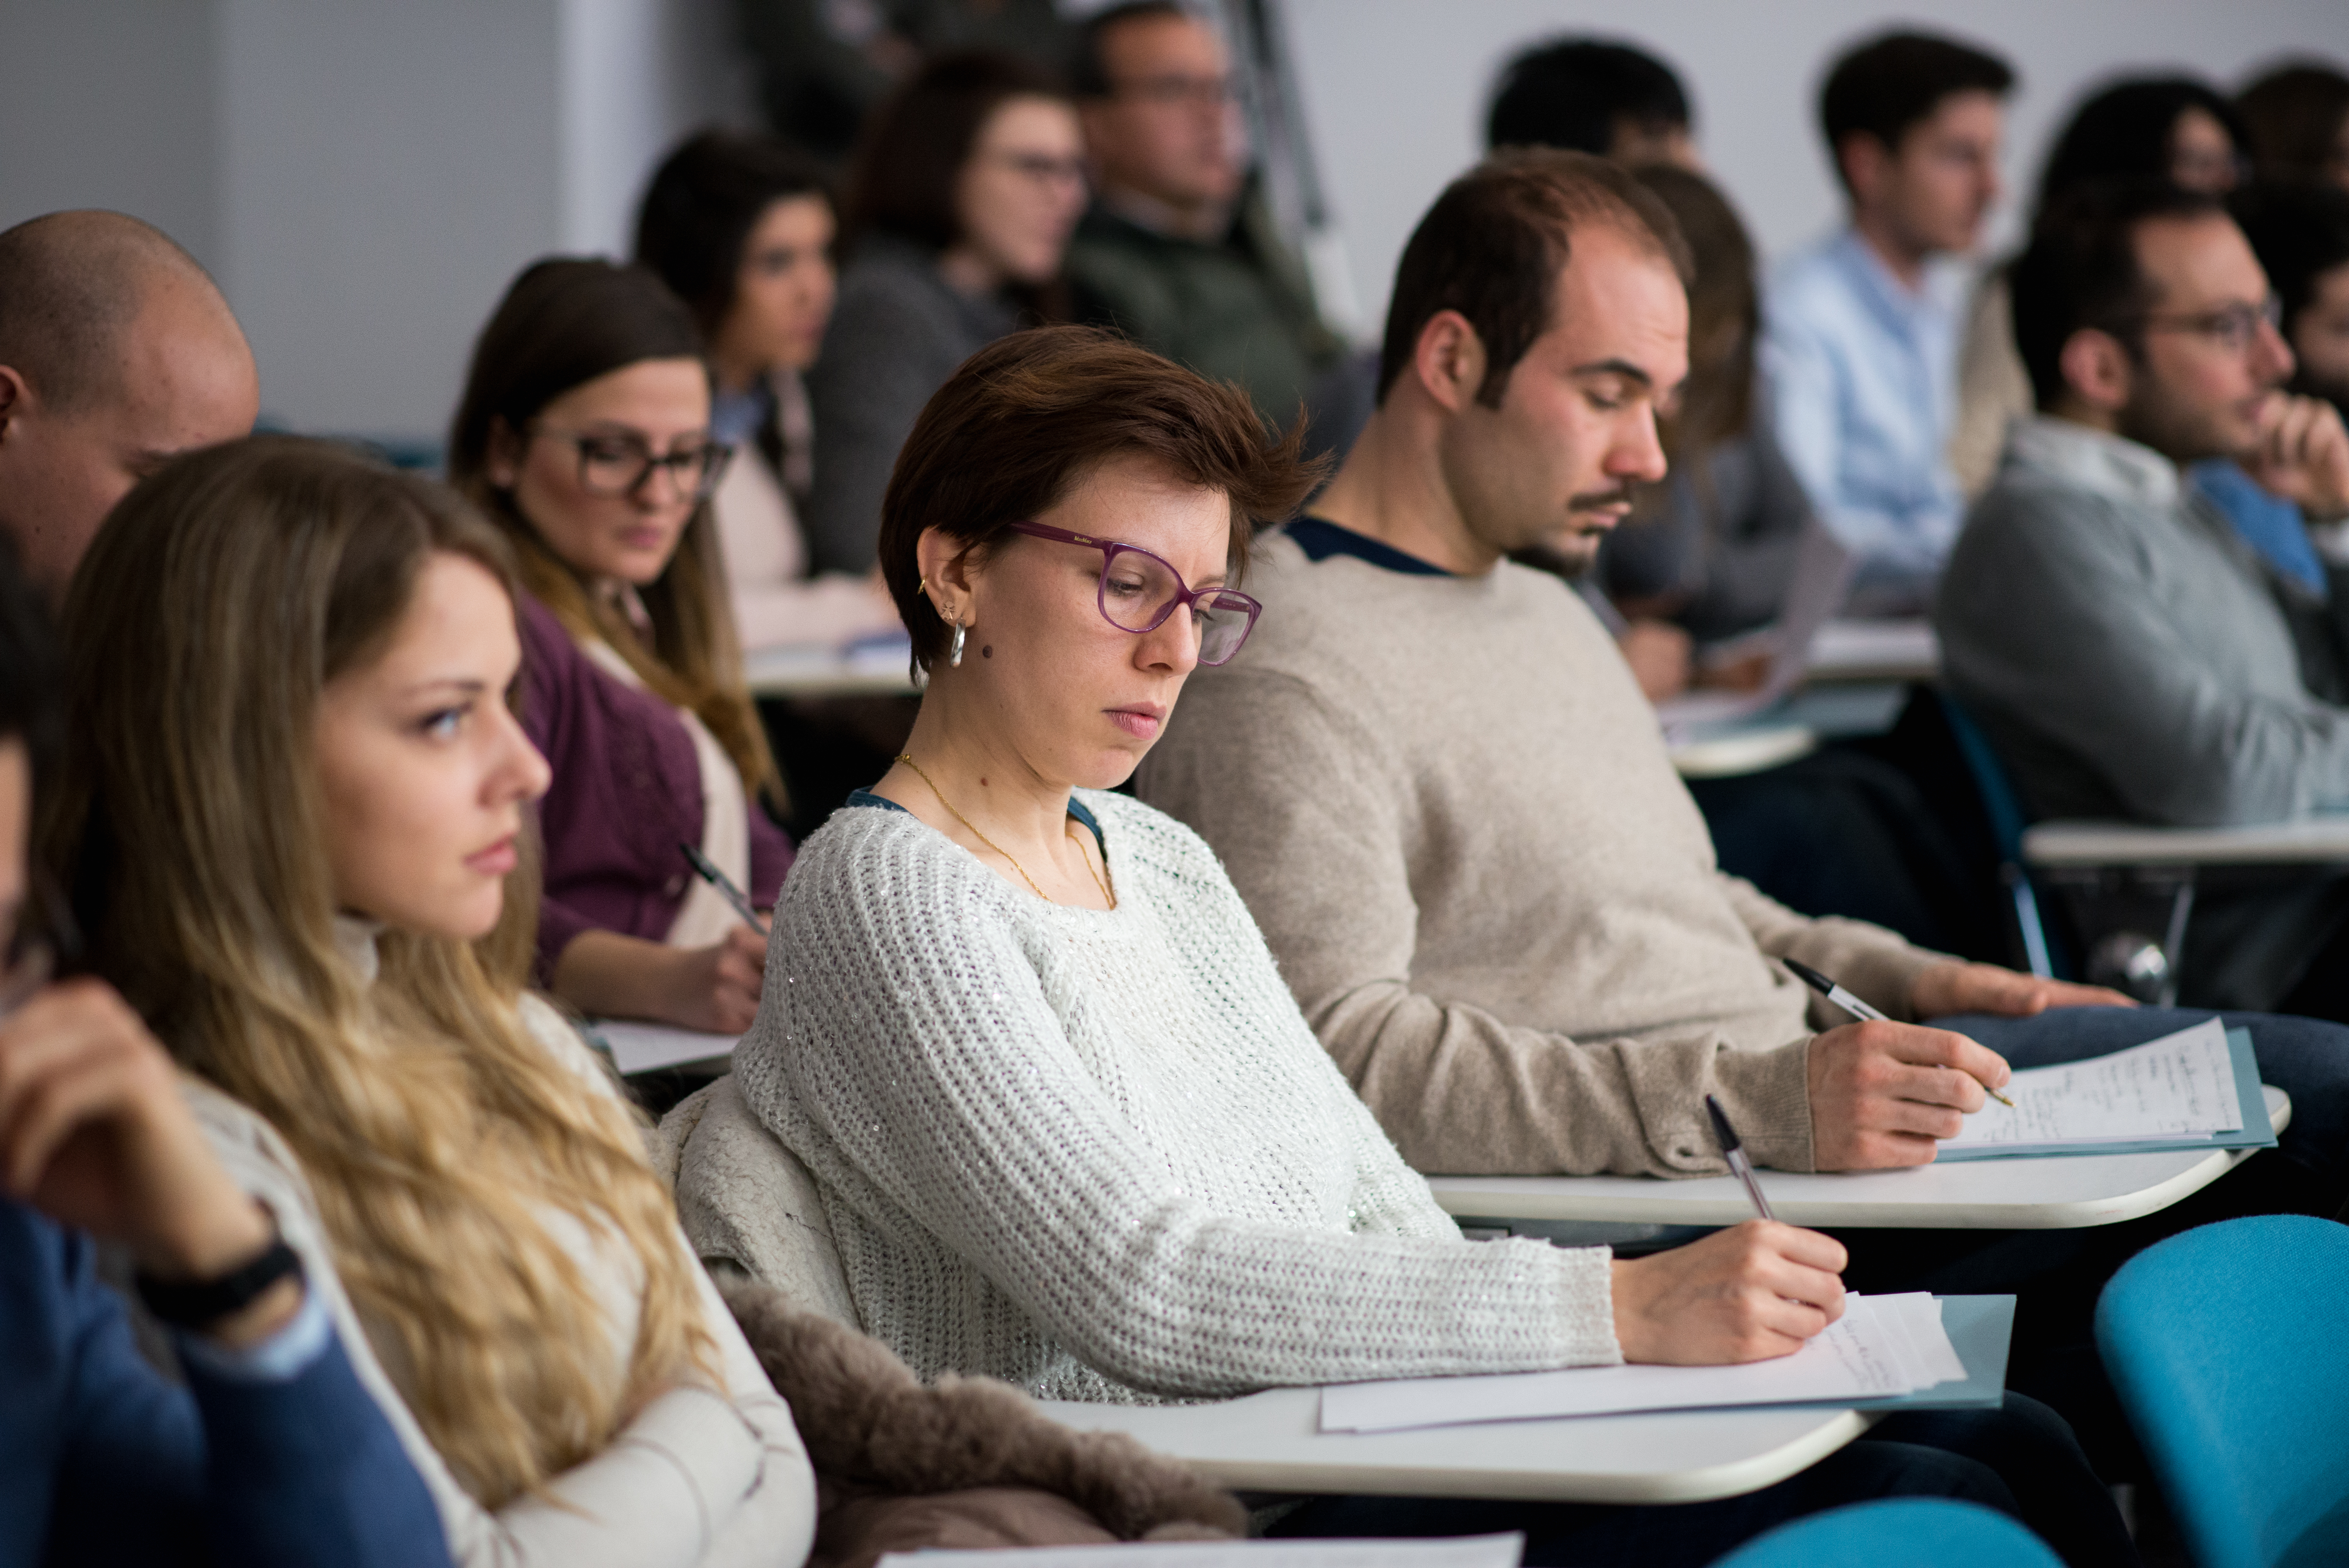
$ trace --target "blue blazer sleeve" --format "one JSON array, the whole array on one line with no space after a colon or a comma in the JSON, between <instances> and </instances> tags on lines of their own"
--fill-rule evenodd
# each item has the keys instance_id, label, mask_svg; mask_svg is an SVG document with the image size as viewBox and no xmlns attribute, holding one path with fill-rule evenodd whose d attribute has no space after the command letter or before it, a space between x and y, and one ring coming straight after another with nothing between
<instances>
[{"instance_id":1,"label":"blue blazer sleeve","mask_svg":"<svg viewBox=\"0 0 2349 1568\"><path fill-rule=\"evenodd\" d=\"M238 1383L191 1369L187 1389L170 1385L139 1355L122 1302L97 1278L91 1245L22 1205L0 1201L0 1384L10 1395L0 1406L0 1565L170 1563L441 1565L450 1562L438 1511L386 1418L358 1380L337 1340L289 1380Z\"/></svg>"}]
</instances>

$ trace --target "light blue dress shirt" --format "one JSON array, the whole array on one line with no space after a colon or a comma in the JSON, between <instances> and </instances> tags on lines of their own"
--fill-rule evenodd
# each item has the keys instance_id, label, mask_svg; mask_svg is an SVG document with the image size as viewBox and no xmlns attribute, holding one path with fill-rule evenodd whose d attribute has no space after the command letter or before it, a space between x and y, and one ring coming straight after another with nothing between
<instances>
[{"instance_id":1,"label":"light blue dress shirt","mask_svg":"<svg viewBox=\"0 0 2349 1568\"><path fill-rule=\"evenodd\" d=\"M1779 444L1822 519L1857 558L1851 603L1860 613L1895 614L1921 612L1962 520L1962 500L1946 455L1954 419L1966 267L1951 261L1931 264L1918 290L1904 285L1856 232L1847 230L1825 244L1792 259L1779 270L1767 294L1763 362L1774 393Z\"/></svg>"}]
</instances>

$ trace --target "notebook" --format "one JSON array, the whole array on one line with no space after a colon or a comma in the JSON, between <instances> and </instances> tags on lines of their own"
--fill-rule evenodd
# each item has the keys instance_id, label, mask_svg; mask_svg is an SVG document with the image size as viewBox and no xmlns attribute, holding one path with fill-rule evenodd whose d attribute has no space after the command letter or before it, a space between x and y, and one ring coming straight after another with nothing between
<instances>
[{"instance_id":1,"label":"notebook","mask_svg":"<svg viewBox=\"0 0 2349 1568\"><path fill-rule=\"evenodd\" d=\"M2249 1031L2225 1028L2214 1018L2139 1046L2085 1061L2016 1071L2002 1092L2017 1103L2011 1109L1992 1099L1967 1119L1962 1133L1940 1144L1936 1162L2034 1155L2147 1152L2181 1149L2274 1147L2275 1141Z\"/></svg>"}]
</instances>

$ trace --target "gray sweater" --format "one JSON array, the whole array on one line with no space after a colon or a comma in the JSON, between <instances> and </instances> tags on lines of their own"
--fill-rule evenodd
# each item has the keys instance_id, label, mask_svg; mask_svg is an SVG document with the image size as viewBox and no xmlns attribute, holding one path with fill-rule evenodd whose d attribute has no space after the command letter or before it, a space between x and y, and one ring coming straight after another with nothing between
<instances>
[{"instance_id":1,"label":"gray sweater","mask_svg":"<svg viewBox=\"0 0 2349 1568\"><path fill-rule=\"evenodd\" d=\"M1803 1170L1814 1161L1806 1084L1808 994L1772 958L1792 955L1825 970L1892 1016L1906 1017L1911 981L1938 957L1856 921L1805 919L1718 870L1704 822L1668 759L1655 717L1596 617L1555 577L1506 562L1478 578L1445 575L1392 551L1310 558L1294 536L1267 540L1244 584L1266 607L1255 637L1229 665L1197 670L1138 779L1143 797L1196 828L1225 862L1322 1043L1417 1171L1458 1173L1717 1173L1722 1168L1701 1099L1716 1089L1757 1161ZM1298 532L1322 544L1344 531L1307 523Z\"/></svg>"},{"instance_id":2,"label":"gray sweater","mask_svg":"<svg viewBox=\"0 0 2349 1568\"><path fill-rule=\"evenodd\" d=\"M900 449L927 399L971 354L1019 326L1017 306L1004 296L968 297L957 293L938 275L933 253L902 240L876 234L860 243L842 276L839 295L819 361L805 377L817 440L812 486L805 511L811 573L864 573L874 565L882 500Z\"/></svg>"},{"instance_id":3,"label":"gray sweater","mask_svg":"<svg viewBox=\"0 0 2349 1568\"><path fill-rule=\"evenodd\" d=\"M1940 584L1935 614L1949 687L1988 730L2034 813L2191 826L2273 821L2349 801L2349 590L2335 590L2331 607L2267 567L2212 506L2182 485L2176 466L2150 449L2069 421L2039 418L2014 426L1998 477L1973 511Z\"/></svg>"}]
</instances>

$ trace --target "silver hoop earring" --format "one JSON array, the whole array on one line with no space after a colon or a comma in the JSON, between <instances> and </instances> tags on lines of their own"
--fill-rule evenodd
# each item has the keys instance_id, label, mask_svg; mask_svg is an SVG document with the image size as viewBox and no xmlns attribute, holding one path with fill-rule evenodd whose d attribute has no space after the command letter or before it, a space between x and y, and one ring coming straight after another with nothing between
<instances>
[{"instance_id":1,"label":"silver hoop earring","mask_svg":"<svg viewBox=\"0 0 2349 1568\"><path fill-rule=\"evenodd\" d=\"M958 667L962 662L967 632L964 624L957 620L954 626L949 653L949 667Z\"/></svg>"}]
</instances>

